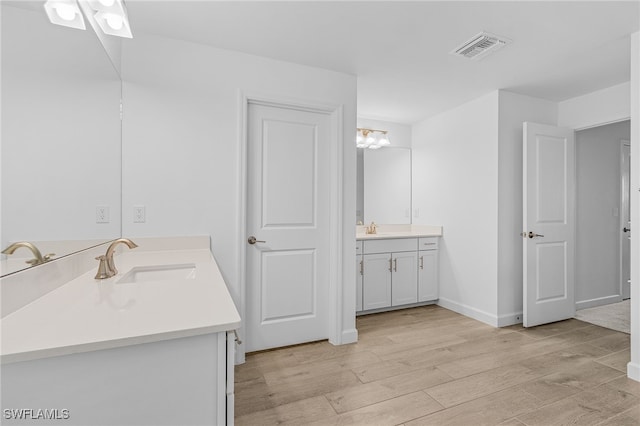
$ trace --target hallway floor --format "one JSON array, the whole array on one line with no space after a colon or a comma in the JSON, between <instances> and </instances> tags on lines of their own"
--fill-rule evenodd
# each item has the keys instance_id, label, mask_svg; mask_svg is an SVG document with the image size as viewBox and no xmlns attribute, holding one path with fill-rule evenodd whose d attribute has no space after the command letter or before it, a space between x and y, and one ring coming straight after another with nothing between
<instances>
[{"instance_id":1,"label":"hallway floor","mask_svg":"<svg viewBox=\"0 0 640 426\"><path fill-rule=\"evenodd\" d=\"M437 306L423 307L359 317L357 323L360 339L356 344L339 346L318 342L247 355L247 363L236 367L236 425L458 425L462 426L493 425L606 425L611 426L636 425L640 424L640 384L625 377L629 357L629 335L573 319L528 329L517 326L497 329Z\"/></svg>"},{"instance_id":2,"label":"hallway floor","mask_svg":"<svg viewBox=\"0 0 640 426\"><path fill-rule=\"evenodd\" d=\"M630 298L621 302L600 306L580 310L576 311L575 318L596 325L630 334Z\"/></svg>"}]
</instances>

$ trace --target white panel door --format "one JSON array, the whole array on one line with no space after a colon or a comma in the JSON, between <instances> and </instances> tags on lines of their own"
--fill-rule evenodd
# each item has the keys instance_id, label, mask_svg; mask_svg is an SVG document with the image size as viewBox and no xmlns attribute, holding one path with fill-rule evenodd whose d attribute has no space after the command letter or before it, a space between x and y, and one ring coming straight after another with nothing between
<instances>
[{"instance_id":1,"label":"white panel door","mask_svg":"<svg viewBox=\"0 0 640 426\"><path fill-rule=\"evenodd\" d=\"M624 300L630 298L630 253L631 233L630 210L630 146L627 140L621 146L621 232L620 238L621 242L621 295Z\"/></svg>"},{"instance_id":2,"label":"white panel door","mask_svg":"<svg viewBox=\"0 0 640 426\"><path fill-rule=\"evenodd\" d=\"M392 291L392 306L396 306L414 303L418 301L418 252L401 252L392 254L392 263L393 265L391 293Z\"/></svg>"},{"instance_id":3,"label":"white panel door","mask_svg":"<svg viewBox=\"0 0 640 426\"><path fill-rule=\"evenodd\" d=\"M290 108L249 103L248 112L248 148L247 235L246 338L247 352L329 338L327 316L330 260L329 262L330 154L329 146L332 122L329 115ZM251 244L251 237L258 241Z\"/></svg>"},{"instance_id":4,"label":"white panel door","mask_svg":"<svg viewBox=\"0 0 640 426\"><path fill-rule=\"evenodd\" d=\"M391 306L391 277L392 261L390 252L380 254L367 254L363 255L363 269L364 273L363 280L363 310L383 308Z\"/></svg>"},{"instance_id":5,"label":"white panel door","mask_svg":"<svg viewBox=\"0 0 640 426\"><path fill-rule=\"evenodd\" d=\"M573 130L532 123L524 123L523 172L523 312L523 325L528 327L571 318L575 315L574 277L575 205L574 201L575 187L575 147Z\"/></svg>"}]
</instances>

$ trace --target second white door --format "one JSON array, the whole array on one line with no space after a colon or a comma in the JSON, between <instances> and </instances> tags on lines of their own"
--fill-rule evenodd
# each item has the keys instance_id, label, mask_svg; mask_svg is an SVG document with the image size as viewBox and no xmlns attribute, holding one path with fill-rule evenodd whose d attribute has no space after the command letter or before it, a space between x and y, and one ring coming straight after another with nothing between
<instances>
[{"instance_id":1,"label":"second white door","mask_svg":"<svg viewBox=\"0 0 640 426\"><path fill-rule=\"evenodd\" d=\"M572 318L575 313L575 294L574 271L575 245L575 145L574 130L533 123L524 123L523 171L523 325L527 327Z\"/></svg>"},{"instance_id":2,"label":"second white door","mask_svg":"<svg viewBox=\"0 0 640 426\"><path fill-rule=\"evenodd\" d=\"M330 143L332 122L329 114L286 107L250 103L248 108L247 211L246 338L247 352L329 338L327 313L330 266Z\"/></svg>"}]
</instances>

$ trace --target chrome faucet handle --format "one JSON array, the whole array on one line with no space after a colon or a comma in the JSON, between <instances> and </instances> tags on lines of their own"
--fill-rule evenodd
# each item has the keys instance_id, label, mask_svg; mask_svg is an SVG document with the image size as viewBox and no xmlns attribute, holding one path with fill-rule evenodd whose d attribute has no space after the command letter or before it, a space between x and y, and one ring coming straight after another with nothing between
<instances>
[{"instance_id":1,"label":"chrome faucet handle","mask_svg":"<svg viewBox=\"0 0 640 426\"><path fill-rule=\"evenodd\" d=\"M97 273L95 277L95 279L105 279L109 278L114 275L110 275L109 272L107 264L107 259L105 255L101 255L95 258L95 259L100 261Z\"/></svg>"}]
</instances>

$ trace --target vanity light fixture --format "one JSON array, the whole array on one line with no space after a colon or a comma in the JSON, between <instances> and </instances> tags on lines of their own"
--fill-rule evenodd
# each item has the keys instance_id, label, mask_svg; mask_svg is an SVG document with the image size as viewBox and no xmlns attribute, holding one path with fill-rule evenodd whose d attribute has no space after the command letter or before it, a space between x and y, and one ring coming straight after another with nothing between
<instances>
[{"instance_id":1,"label":"vanity light fixture","mask_svg":"<svg viewBox=\"0 0 640 426\"><path fill-rule=\"evenodd\" d=\"M105 34L128 38L132 38L132 35L125 6L122 0L88 0L90 7L96 12L94 17L98 25Z\"/></svg>"},{"instance_id":2,"label":"vanity light fixture","mask_svg":"<svg viewBox=\"0 0 640 426\"><path fill-rule=\"evenodd\" d=\"M86 29L83 15L76 0L47 0L44 5L45 10L51 23L58 25L84 30Z\"/></svg>"},{"instance_id":3,"label":"vanity light fixture","mask_svg":"<svg viewBox=\"0 0 640 426\"><path fill-rule=\"evenodd\" d=\"M378 149L385 146L389 146L391 144L386 130L381 130L361 128L357 128L356 143L357 148Z\"/></svg>"}]
</instances>

